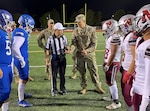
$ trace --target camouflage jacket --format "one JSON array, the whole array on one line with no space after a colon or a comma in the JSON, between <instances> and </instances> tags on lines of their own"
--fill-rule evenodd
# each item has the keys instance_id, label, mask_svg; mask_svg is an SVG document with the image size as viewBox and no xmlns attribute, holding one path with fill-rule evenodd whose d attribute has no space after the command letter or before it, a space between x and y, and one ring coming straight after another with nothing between
<instances>
[{"instance_id":1,"label":"camouflage jacket","mask_svg":"<svg viewBox=\"0 0 150 111\"><path fill-rule=\"evenodd\" d=\"M78 27L75 29L72 35L72 45L73 45L77 48L77 52L81 52L82 50L86 50L88 54L89 53L95 53L95 51L97 44L97 37L95 33L95 28L88 25L85 25L87 26L83 29L82 29Z\"/></svg>"},{"instance_id":2,"label":"camouflage jacket","mask_svg":"<svg viewBox=\"0 0 150 111\"><path fill-rule=\"evenodd\" d=\"M45 48L45 46L49 37L52 35L53 35L54 31L47 28L43 30L42 30L39 35L38 34L37 40L39 47L43 48L44 50ZM44 44L43 42L44 39Z\"/></svg>"}]
</instances>

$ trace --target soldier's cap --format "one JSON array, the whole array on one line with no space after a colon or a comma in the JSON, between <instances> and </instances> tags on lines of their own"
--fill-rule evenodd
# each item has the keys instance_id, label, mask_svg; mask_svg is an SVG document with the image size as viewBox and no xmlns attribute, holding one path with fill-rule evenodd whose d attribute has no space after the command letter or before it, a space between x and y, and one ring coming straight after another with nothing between
<instances>
[{"instance_id":1,"label":"soldier's cap","mask_svg":"<svg viewBox=\"0 0 150 111\"><path fill-rule=\"evenodd\" d=\"M62 23L58 22L54 25L54 30L64 30L66 28L64 27L63 27Z\"/></svg>"},{"instance_id":2,"label":"soldier's cap","mask_svg":"<svg viewBox=\"0 0 150 111\"><path fill-rule=\"evenodd\" d=\"M54 20L53 19L49 19L48 22L48 24L54 24Z\"/></svg>"},{"instance_id":3,"label":"soldier's cap","mask_svg":"<svg viewBox=\"0 0 150 111\"><path fill-rule=\"evenodd\" d=\"M12 21L11 25L14 26L18 25L16 24L15 21Z\"/></svg>"},{"instance_id":4,"label":"soldier's cap","mask_svg":"<svg viewBox=\"0 0 150 111\"><path fill-rule=\"evenodd\" d=\"M86 20L85 15L84 14L80 14L76 16L76 18L75 22L87 21Z\"/></svg>"}]
</instances>

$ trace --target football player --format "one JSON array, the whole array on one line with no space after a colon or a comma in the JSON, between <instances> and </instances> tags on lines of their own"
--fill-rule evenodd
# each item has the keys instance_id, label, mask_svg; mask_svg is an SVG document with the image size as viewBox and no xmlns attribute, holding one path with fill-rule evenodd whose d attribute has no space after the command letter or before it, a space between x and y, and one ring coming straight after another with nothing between
<instances>
[{"instance_id":1,"label":"football player","mask_svg":"<svg viewBox=\"0 0 150 111\"><path fill-rule=\"evenodd\" d=\"M19 98L18 102L18 106L23 107L29 107L33 105L29 103L24 100L26 97L30 97L33 95L26 95L25 92L25 87L28 80L29 70L28 52L28 43L29 35L32 31L32 28L33 30L35 24L34 20L31 16L27 14L24 14L19 17L18 22L21 25L13 31L12 35L13 45L12 43L12 48L14 59L14 63L18 70L20 79L19 78L18 89L18 98Z\"/></svg>"},{"instance_id":2,"label":"football player","mask_svg":"<svg viewBox=\"0 0 150 111\"><path fill-rule=\"evenodd\" d=\"M133 78L135 66L135 60L134 62L135 56L135 46L137 37L134 32L135 28L133 27L135 27L135 23L134 22L135 16L131 14L128 14L123 16L119 19L118 23L122 33L124 36L122 44L122 49L123 53L122 60L122 67L120 69L122 70L120 70L122 74L121 82L122 94L124 98L124 100L127 106L127 111L133 111L132 99L130 93L130 91L132 87L132 79L128 79L131 78Z\"/></svg>"},{"instance_id":3,"label":"football player","mask_svg":"<svg viewBox=\"0 0 150 111\"><path fill-rule=\"evenodd\" d=\"M141 101L141 105L139 104L138 105L140 105L140 109L137 105L138 110L141 111L150 111L146 109L149 103L150 99L150 66L150 4L149 4L144 6L137 12L136 17L137 32L141 34L142 36L142 38L140 38L144 41L137 47L136 52L136 66L137 64L136 70L135 83L133 89L134 93L135 91L134 98L137 94L138 95L140 99L139 103L140 103ZM139 98L135 98L135 103L136 105L136 100Z\"/></svg>"},{"instance_id":4,"label":"football player","mask_svg":"<svg viewBox=\"0 0 150 111\"><path fill-rule=\"evenodd\" d=\"M8 101L11 90L12 76L13 78L12 69L12 65L11 67L12 62L12 58L11 47L10 48L11 44L10 39L9 39L7 31L11 29L11 24L13 20L12 16L8 11L1 9L0 10L0 106L2 110L3 111L8 111Z\"/></svg>"},{"instance_id":5,"label":"football player","mask_svg":"<svg viewBox=\"0 0 150 111\"><path fill-rule=\"evenodd\" d=\"M104 61L103 69L106 75L106 80L110 90L111 97L113 101L114 102L110 105L105 107L108 109L115 109L121 107L121 104L118 99L119 99L118 94L118 90L116 80L116 76L118 72L118 71L120 68L120 64L121 48L121 35L118 33L119 29L117 21L112 19L109 19L104 22L102 26L102 30L105 31L105 35L107 36L106 41L106 43ZM109 98L107 97L103 97L103 100L108 100Z\"/></svg>"}]
</instances>

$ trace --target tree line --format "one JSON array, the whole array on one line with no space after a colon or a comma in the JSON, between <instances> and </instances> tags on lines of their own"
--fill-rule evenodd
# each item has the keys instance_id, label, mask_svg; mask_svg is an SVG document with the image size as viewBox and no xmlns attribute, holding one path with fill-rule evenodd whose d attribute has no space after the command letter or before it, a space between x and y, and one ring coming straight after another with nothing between
<instances>
[{"instance_id":1,"label":"tree line","mask_svg":"<svg viewBox=\"0 0 150 111\"><path fill-rule=\"evenodd\" d=\"M53 10L44 13L39 17L40 16L36 14L30 15L36 20L34 21L38 24L35 24L35 27L38 28L46 28L47 26L47 20L50 18L54 19L56 23L57 22L63 22L63 16L62 12L60 12L56 9L51 9ZM104 16L103 15L101 11L93 11L92 9L88 9L87 12L87 24L94 26L100 26L102 21L106 19L102 17ZM72 13L71 16L68 16L66 13L66 22L74 22L75 20L76 15L80 14L81 13L85 14L84 13L84 8L83 8L79 9L79 10ZM111 15L113 15L112 18L116 20L119 20L120 17L126 14L127 13L123 10L125 9L121 9L117 11L113 14ZM17 13L16 13L14 14L13 15L14 19L16 22L21 14Z\"/></svg>"}]
</instances>

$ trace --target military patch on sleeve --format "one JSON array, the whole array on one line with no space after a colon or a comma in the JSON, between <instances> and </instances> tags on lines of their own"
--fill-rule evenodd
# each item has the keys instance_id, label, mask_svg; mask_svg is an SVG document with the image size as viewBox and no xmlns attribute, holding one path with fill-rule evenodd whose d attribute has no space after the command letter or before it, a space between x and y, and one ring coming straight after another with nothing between
<instances>
[{"instance_id":1,"label":"military patch on sleeve","mask_svg":"<svg viewBox=\"0 0 150 111\"><path fill-rule=\"evenodd\" d=\"M150 59L150 45L146 48L145 55L144 57Z\"/></svg>"}]
</instances>

